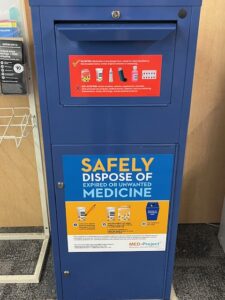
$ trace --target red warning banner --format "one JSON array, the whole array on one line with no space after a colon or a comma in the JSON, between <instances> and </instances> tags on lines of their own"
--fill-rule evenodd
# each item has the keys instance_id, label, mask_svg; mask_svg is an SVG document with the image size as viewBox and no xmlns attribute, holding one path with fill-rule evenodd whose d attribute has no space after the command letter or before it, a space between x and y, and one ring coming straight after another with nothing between
<instances>
[{"instance_id":1,"label":"red warning banner","mask_svg":"<svg viewBox=\"0 0 225 300\"><path fill-rule=\"evenodd\" d=\"M162 55L69 55L70 79L71 97L159 97L160 95L162 61Z\"/></svg>"}]
</instances>

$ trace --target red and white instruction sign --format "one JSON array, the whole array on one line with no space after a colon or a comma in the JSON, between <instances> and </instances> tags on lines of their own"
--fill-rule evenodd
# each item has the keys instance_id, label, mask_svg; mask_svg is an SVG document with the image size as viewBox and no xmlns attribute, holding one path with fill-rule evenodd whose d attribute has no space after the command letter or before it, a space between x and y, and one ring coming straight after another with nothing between
<instances>
[{"instance_id":1,"label":"red and white instruction sign","mask_svg":"<svg viewBox=\"0 0 225 300\"><path fill-rule=\"evenodd\" d=\"M160 97L161 83L162 55L69 55L70 77L71 97Z\"/></svg>"}]
</instances>

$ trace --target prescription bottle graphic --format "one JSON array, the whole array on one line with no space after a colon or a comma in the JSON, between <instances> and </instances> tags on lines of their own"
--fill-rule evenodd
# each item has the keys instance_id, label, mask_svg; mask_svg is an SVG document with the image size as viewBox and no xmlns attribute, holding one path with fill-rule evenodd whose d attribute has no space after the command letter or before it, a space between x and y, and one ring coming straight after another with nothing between
<instances>
[{"instance_id":1,"label":"prescription bottle graphic","mask_svg":"<svg viewBox=\"0 0 225 300\"><path fill-rule=\"evenodd\" d=\"M86 208L84 207L77 207L77 213L79 222L80 221L85 221L86 219Z\"/></svg>"},{"instance_id":2,"label":"prescription bottle graphic","mask_svg":"<svg viewBox=\"0 0 225 300\"><path fill-rule=\"evenodd\" d=\"M107 217L108 221L114 221L115 219L115 207L108 207L106 208L107 212Z\"/></svg>"},{"instance_id":3,"label":"prescription bottle graphic","mask_svg":"<svg viewBox=\"0 0 225 300\"><path fill-rule=\"evenodd\" d=\"M98 82L102 82L103 80L103 68L96 68L96 81Z\"/></svg>"}]
</instances>

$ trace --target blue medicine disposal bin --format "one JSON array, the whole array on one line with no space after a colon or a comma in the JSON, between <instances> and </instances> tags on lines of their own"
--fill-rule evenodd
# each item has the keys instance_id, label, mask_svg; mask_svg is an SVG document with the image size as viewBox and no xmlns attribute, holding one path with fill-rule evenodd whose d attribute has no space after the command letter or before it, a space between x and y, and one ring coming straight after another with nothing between
<instances>
[{"instance_id":1,"label":"blue medicine disposal bin","mask_svg":"<svg viewBox=\"0 0 225 300\"><path fill-rule=\"evenodd\" d=\"M169 300L172 282L181 185L187 133L201 0L64 0L30 0L31 7L41 110L51 225L51 231L58 299L71 300L97 300L158 299Z\"/></svg>"}]
</instances>

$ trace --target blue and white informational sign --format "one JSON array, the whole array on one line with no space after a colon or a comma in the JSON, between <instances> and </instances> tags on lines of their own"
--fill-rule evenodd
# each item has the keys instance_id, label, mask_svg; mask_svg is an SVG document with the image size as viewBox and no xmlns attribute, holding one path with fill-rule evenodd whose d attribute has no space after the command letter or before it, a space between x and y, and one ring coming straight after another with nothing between
<instances>
[{"instance_id":1,"label":"blue and white informational sign","mask_svg":"<svg viewBox=\"0 0 225 300\"><path fill-rule=\"evenodd\" d=\"M121 200L161 200L170 199L173 162L173 154L145 155L143 155L68 155L63 156L64 178L66 183L65 196L66 200L73 201L87 201L94 200L98 201L105 200Z\"/></svg>"},{"instance_id":2,"label":"blue and white informational sign","mask_svg":"<svg viewBox=\"0 0 225 300\"><path fill-rule=\"evenodd\" d=\"M174 155L171 154L147 155L67 155L63 156L63 163L65 187L65 200L67 228L68 252L96 252L119 251L165 251L166 247L166 243L169 209L170 205Z\"/></svg>"}]
</instances>

